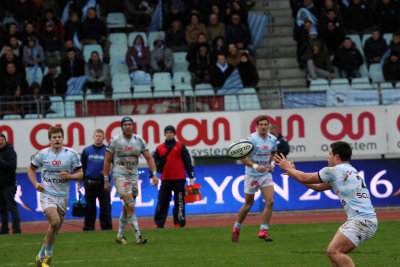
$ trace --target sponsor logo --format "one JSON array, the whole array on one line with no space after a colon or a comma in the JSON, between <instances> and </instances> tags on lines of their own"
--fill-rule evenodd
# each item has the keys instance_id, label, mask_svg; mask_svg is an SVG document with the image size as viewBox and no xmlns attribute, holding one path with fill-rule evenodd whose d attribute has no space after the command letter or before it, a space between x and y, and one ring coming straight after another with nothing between
<instances>
[{"instance_id":1,"label":"sponsor logo","mask_svg":"<svg viewBox=\"0 0 400 267\"><path fill-rule=\"evenodd\" d=\"M258 181L254 181L251 183L251 187L255 187L260 185L259 184Z\"/></svg>"},{"instance_id":2,"label":"sponsor logo","mask_svg":"<svg viewBox=\"0 0 400 267\"><path fill-rule=\"evenodd\" d=\"M59 166L63 163L59 160L54 160L50 163L54 166Z\"/></svg>"}]
</instances>

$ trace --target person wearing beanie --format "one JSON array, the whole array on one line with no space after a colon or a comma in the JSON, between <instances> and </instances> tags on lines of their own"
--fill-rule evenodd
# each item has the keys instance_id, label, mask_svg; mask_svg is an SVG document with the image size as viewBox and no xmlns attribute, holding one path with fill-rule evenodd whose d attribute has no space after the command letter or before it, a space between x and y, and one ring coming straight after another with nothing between
<instances>
[{"instance_id":1,"label":"person wearing beanie","mask_svg":"<svg viewBox=\"0 0 400 267\"><path fill-rule=\"evenodd\" d=\"M184 189L186 181L186 172L190 179L190 184L194 185L194 173L190 155L185 145L175 139L176 129L171 125L167 125L164 130L164 134L166 138L165 142L159 145L153 154L153 156L157 166L157 170L161 175L161 185L158 196L158 201L154 217L155 227L158 228L164 228L164 226L166 219L172 194L174 191L174 204L173 215L174 225L177 227L184 227L186 223L185 215Z\"/></svg>"},{"instance_id":2,"label":"person wearing beanie","mask_svg":"<svg viewBox=\"0 0 400 267\"><path fill-rule=\"evenodd\" d=\"M18 207L14 199L17 187L15 178L16 174L17 158L16 152L11 144L7 142L6 136L2 133L0 133L0 209L2 220L1 230L0 234L8 234L9 232L8 221L9 223L9 218L8 214L11 213L12 219L12 226L13 234L17 234L21 233L20 222L20 218L19 214Z\"/></svg>"}]
</instances>

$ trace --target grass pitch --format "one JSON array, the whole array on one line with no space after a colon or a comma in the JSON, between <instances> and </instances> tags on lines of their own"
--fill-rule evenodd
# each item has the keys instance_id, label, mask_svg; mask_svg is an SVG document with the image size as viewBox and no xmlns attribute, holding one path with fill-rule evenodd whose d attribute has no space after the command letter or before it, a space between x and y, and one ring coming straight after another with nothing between
<instances>
[{"instance_id":1,"label":"grass pitch","mask_svg":"<svg viewBox=\"0 0 400 267\"><path fill-rule=\"evenodd\" d=\"M57 238L52 261L52 266L169 266L238 266L242 267L251 266L331 266L324 250L341 223L321 223L319 224L288 224L272 225L270 233L274 241L266 242L257 238L259 226L243 226L238 244L231 242L231 227L187 228L145 230L141 231L149 240L146 245L136 245L133 232L128 229L125 234L129 243L125 246L115 244L116 231L77 232L71 233L60 233ZM378 231L373 238L363 243L350 255L357 266L400 266L399 239L399 221L394 221L379 222ZM0 236L0 266L35 266L34 260L41 246L44 234L23 234L17 235Z\"/></svg>"}]
</instances>

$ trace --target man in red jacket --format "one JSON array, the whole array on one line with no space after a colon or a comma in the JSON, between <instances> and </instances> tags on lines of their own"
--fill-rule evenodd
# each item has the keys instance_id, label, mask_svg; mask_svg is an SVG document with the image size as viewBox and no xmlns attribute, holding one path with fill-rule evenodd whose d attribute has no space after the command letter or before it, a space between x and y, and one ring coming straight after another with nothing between
<instances>
[{"instance_id":1,"label":"man in red jacket","mask_svg":"<svg viewBox=\"0 0 400 267\"><path fill-rule=\"evenodd\" d=\"M185 169L190 179L190 184L194 185L194 175L193 168L189 152L184 144L175 140L175 128L170 125L165 127L164 132L166 139L164 143L159 145L153 155L155 161L157 166L157 170L161 175L161 185L158 196L158 202L155 213L154 218L156 228L163 228L167 216L172 193L172 190L174 193L174 203L173 216L175 227L184 227L186 222L185 217L184 186L185 186L186 178Z\"/></svg>"}]
</instances>

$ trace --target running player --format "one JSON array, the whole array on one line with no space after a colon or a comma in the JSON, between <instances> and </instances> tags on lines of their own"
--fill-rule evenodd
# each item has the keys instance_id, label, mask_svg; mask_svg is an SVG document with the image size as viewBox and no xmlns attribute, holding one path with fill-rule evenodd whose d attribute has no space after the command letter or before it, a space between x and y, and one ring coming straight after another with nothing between
<instances>
[{"instance_id":1,"label":"running player","mask_svg":"<svg viewBox=\"0 0 400 267\"><path fill-rule=\"evenodd\" d=\"M104 188L111 192L111 186L109 178L107 175L111 173L111 163L113 163L113 170L112 170L114 182L118 195L124 201L123 209L120 216L119 223L119 227L116 242L123 245L128 243L124 235L126 225L128 221L135 234L137 244L145 244L148 240L141 235L135 213L134 201L138 193L138 164L140 153L144 156L149 167L152 177L151 184L154 186L158 184L158 179L154 160L150 153L144 140L140 136L133 134L134 124L133 120L129 117L124 117L121 121L122 134L117 135L112 138L109 143L106 151L104 163Z\"/></svg>"},{"instance_id":2,"label":"running player","mask_svg":"<svg viewBox=\"0 0 400 267\"><path fill-rule=\"evenodd\" d=\"M254 144L255 148L251 155L241 160L241 161L245 166L244 190L245 196L245 202L239 211L237 220L234 224L232 238L232 242L238 242L241 227L243 222L254 203L254 194L260 189L265 201L265 206L262 215L262 223L260 227L260 231L258 237L267 241L272 241L268 233L269 224L272 214L274 195L274 190L272 174L274 167L274 162L270 162L276 152L277 146L277 141L276 137L268 133L269 126L269 122L268 118L263 116L257 120L257 131L251 134L248 139Z\"/></svg>"},{"instance_id":3,"label":"running player","mask_svg":"<svg viewBox=\"0 0 400 267\"><path fill-rule=\"evenodd\" d=\"M36 258L36 265L45 267L50 266L53 251L53 247L58 232L63 222L67 208L70 185L70 180L81 180L83 176L82 166L77 154L73 149L63 146L64 134L63 129L58 127L51 127L47 134L50 141L50 147L41 150L34 157L28 170L28 176L36 190L40 192L40 202L44 213L48 220L49 226L44 241L43 245ZM41 166L41 184L37 180L35 171Z\"/></svg>"},{"instance_id":4,"label":"running player","mask_svg":"<svg viewBox=\"0 0 400 267\"><path fill-rule=\"evenodd\" d=\"M340 141L330 144L328 159L328 167L323 168L319 172L309 173L305 173L295 169L294 163L287 161L283 154L275 156L276 164L290 176L306 186L317 191L321 191L333 189L338 196L343 206L348 217L347 221L339 228L327 248L327 255L331 262L332 266L354 266L352 259L346 254L352 251L363 241L368 239L374 235L377 229L378 223L375 212L370 199L370 195L364 181L358 174L357 170L350 165L352 150L349 144L345 142Z\"/></svg>"}]
</instances>

